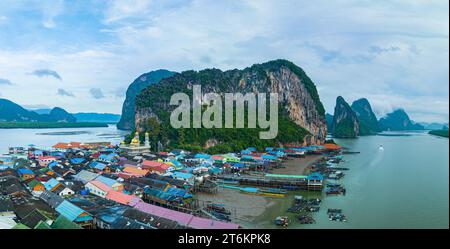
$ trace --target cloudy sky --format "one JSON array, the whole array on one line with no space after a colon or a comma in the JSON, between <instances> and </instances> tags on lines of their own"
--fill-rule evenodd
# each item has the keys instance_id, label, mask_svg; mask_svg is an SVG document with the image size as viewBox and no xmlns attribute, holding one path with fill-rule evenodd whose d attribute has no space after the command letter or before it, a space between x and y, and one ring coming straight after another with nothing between
<instances>
[{"instance_id":1,"label":"cloudy sky","mask_svg":"<svg viewBox=\"0 0 450 249\"><path fill-rule=\"evenodd\" d=\"M125 91L128 85L142 73L161 68L177 71L215 67L224 70L244 67L278 58L285 58L302 67L317 85L321 99L327 111L332 113L337 95L341 95L349 102L361 97L368 98L379 117L397 107L403 107L415 121L449 122L449 4L447 0L379 0L375 1L363 0L270 1L260 0L237 1L137 0L98 1L30 0L1 0L0 5L0 97L9 99L29 108L61 106L71 112L90 111L120 113Z\"/></svg>"}]
</instances>

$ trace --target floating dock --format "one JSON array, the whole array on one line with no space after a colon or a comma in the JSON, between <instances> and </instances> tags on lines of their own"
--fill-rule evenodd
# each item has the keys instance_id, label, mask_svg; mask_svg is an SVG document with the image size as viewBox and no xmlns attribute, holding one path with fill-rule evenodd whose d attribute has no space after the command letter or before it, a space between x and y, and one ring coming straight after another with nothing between
<instances>
[{"instance_id":1,"label":"floating dock","mask_svg":"<svg viewBox=\"0 0 450 249\"><path fill-rule=\"evenodd\" d=\"M309 176L295 175L286 175L270 174L266 174L263 176L258 176L242 175L238 176L234 175L219 175L218 178L227 181L239 182L239 184L243 185L258 186L272 188L276 188L292 190L302 190L321 191L323 187L323 178L317 178Z\"/></svg>"}]
</instances>

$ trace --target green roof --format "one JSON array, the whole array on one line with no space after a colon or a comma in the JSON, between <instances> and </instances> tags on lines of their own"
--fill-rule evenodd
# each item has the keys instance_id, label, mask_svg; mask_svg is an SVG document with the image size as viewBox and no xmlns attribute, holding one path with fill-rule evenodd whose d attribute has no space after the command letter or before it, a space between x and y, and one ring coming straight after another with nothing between
<instances>
[{"instance_id":1,"label":"green roof","mask_svg":"<svg viewBox=\"0 0 450 249\"><path fill-rule=\"evenodd\" d=\"M36 185L41 184L42 184L42 183L35 179L32 180L32 181L28 183L28 185L30 188L34 188Z\"/></svg>"},{"instance_id":2,"label":"green roof","mask_svg":"<svg viewBox=\"0 0 450 249\"><path fill-rule=\"evenodd\" d=\"M35 227L34 229L52 229L46 222L42 221L40 221Z\"/></svg>"},{"instance_id":3,"label":"green roof","mask_svg":"<svg viewBox=\"0 0 450 249\"><path fill-rule=\"evenodd\" d=\"M308 176L300 175L292 175L276 174L265 174L266 177L270 177L283 178L291 178L302 179L306 179L307 177Z\"/></svg>"},{"instance_id":4,"label":"green roof","mask_svg":"<svg viewBox=\"0 0 450 249\"><path fill-rule=\"evenodd\" d=\"M21 223L16 224L13 228L12 226L12 229L31 229L29 227Z\"/></svg>"},{"instance_id":5,"label":"green roof","mask_svg":"<svg viewBox=\"0 0 450 249\"><path fill-rule=\"evenodd\" d=\"M80 226L72 222L63 216L61 215L52 223L51 228L56 229L82 229Z\"/></svg>"}]
</instances>

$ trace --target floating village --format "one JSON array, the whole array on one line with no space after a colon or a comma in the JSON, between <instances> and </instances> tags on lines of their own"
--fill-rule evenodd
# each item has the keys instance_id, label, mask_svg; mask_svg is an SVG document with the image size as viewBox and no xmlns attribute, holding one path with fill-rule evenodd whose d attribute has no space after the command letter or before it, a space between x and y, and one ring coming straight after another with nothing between
<instances>
[{"instance_id":1,"label":"floating village","mask_svg":"<svg viewBox=\"0 0 450 249\"><path fill-rule=\"evenodd\" d=\"M321 208L322 199L288 194L296 191L323 192L327 195L345 195L346 189L337 181L345 175L343 171L349 170L338 165L343 159L343 154L348 153L338 145L330 142L323 145L282 148L267 147L263 152L251 147L236 153L213 155L177 149L169 151L151 152L148 134L145 134L145 142L140 144L137 132L135 138L128 144L112 145L108 142L84 143L76 142L58 143L49 148L43 148L33 145L26 147L10 147L8 153L0 156L0 228L7 229L232 229L247 228L239 218L241 210L228 201L219 199L222 191L238 192L245 197L257 196L267 198L291 198L292 204L288 210L280 210L280 215L270 221L273 226L286 227L293 223L304 224L316 223L312 214ZM308 166L304 174L281 174L286 167L288 161L296 162L315 155L318 159ZM343 222L347 220L343 210L326 207L330 222Z\"/></svg>"}]
</instances>

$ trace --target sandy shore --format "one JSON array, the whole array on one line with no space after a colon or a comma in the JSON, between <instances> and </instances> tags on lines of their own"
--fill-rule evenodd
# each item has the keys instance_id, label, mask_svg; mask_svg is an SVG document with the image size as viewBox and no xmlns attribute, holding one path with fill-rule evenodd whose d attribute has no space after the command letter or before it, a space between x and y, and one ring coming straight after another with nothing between
<instances>
[{"instance_id":1,"label":"sandy shore","mask_svg":"<svg viewBox=\"0 0 450 249\"><path fill-rule=\"evenodd\" d=\"M321 155L308 155L303 158L293 158L285 161L284 164L287 167L285 168L274 169L272 173L279 174L303 175L306 174L306 169L314 163L324 157Z\"/></svg>"},{"instance_id":2,"label":"sandy shore","mask_svg":"<svg viewBox=\"0 0 450 249\"><path fill-rule=\"evenodd\" d=\"M196 198L201 201L217 203L221 203L232 212L232 221L240 224L245 228L251 228L255 227L255 223L261 221L261 217L270 216L267 212L271 213L280 208L284 209L288 202L285 198L267 197L241 193L240 191L232 189L226 189L220 188L217 194L196 193ZM304 174L308 167L324 156L318 155L309 155L303 158L295 158L284 161L285 168L274 169L271 173L278 174L283 174L300 175ZM280 204L284 207L277 208Z\"/></svg>"}]
</instances>

